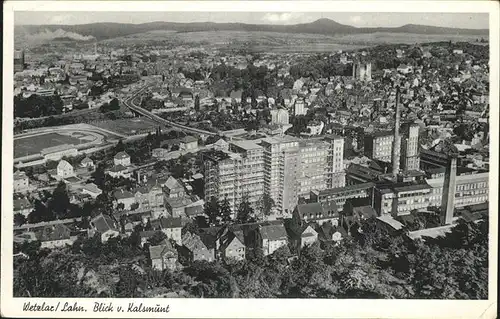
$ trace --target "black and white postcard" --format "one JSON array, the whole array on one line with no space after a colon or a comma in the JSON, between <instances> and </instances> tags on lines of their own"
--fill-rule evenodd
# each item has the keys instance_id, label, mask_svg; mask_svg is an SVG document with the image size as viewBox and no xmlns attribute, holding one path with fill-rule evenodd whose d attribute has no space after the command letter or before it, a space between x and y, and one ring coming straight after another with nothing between
<instances>
[{"instance_id":1,"label":"black and white postcard","mask_svg":"<svg viewBox=\"0 0 500 319\"><path fill-rule=\"evenodd\" d=\"M14 317L61 317L322 318L494 318L497 312L498 128L499 30L498 3L487 1L384 2L380 1L183 1L147 2L13 1L4 3L3 127L2 138L2 315Z\"/></svg>"}]
</instances>

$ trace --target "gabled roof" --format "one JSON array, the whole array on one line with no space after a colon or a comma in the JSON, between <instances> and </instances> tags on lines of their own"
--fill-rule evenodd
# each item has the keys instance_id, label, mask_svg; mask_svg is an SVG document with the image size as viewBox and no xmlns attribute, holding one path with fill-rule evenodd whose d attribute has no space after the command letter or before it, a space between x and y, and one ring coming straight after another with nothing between
<instances>
[{"instance_id":1,"label":"gabled roof","mask_svg":"<svg viewBox=\"0 0 500 319\"><path fill-rule=\"evenodd\" d=\"M14 176L14 180L24 179L28 178L25 172L23 171L16 171L13 176Z\"/></svg>"},{"instance_id":2,"label":"gabled roof","mask_svg":"<svg viewBox=\"0 0 500 319\"><path fill-rule=\"evenodd\" d=\"M301 218L306 214L322 214L324 218L328 216L328 212L332 211L332 215L333 215L337 213L337 207L335 201L330 201L332 202L324 203L313 203L299 204L296 208Z\"/></svg>"},{"instance_id":3,"label":"gabled roof","mask_svg":"<svg viewBox=\"0 0 500 319\"><path fill-rule=\"evenodd\" d=\"M23 209L27 209L33 207L33 206L26 198L22 198L20 199L16 199L13 201L14 211L22 210Z\"/></svg>"},{"instance_id":4,"label":"gabled roof","mask_svg":"<svg viewBox=\"0 0 500 319\"><path fill-rule=\"evenodd\" d=\"M114 156L114 159L121 159L130 158L130 157L126 152L122 151L118 153Z\"/></svg>"},{"instance_id":5,"label":"gabled roof","mask_svg":"<svg viewBox=\"0 0 500 319\"><path fill-rule=\"evenodd\" d=\"M265 225L267 226L262 226L260 229L260 234L261 232L262 239L266 239L271 241L287 239L287 234L284 226L282 225Z\"/></svg>"},{"instance_id":6,"label":"gabled roof","mask_svg":"<svg viewBox=\"0 0 500 319\"><path fill-rule=\"evenodd\" d=\"M105 215L101 213L101 214L93 218L91 222L94 226L98 232L103 233L110 230L119 231L117 224L110 216L106 215Z\"/></svg>"},{"instance_id":7,"label":"gabled roof","mask_svg":"<svg viewBox=\"0 0 500 319\"><path fill-rule=\"evenodd\" d=\"M122 172L127 170L128 169L124 166L120 164L115 166L114 166L107 171L112 172Z\"/></svg>"},{"instance_id":8,"label":"gabled roof","mask_svg":"<svg viewBox=\"0 0 500 319\"><path fill-rule=\"evenodd\" d=\"M188 135L181 139L181 142L186 143L197 142L198 140L194 137L190 135Z\"/></svg>"},{"instance_id":9,"label":"gabled roof","mask_svg":"<svg viewBox=\"0 0 500 319\"><path fill-rule=\"evenodd\" d=\"M101 190L96 184L92 183L84 184L82 188L89 191L89 192L96 193L102 192Z\"/></svg>"},{"instance_id":10,"label":"gabled roof","mask_svg":"<svg viewBox=\"0 0 500 319\"><path fill-rule=\"evenodd\" d=\"M170 218L161 217L159 220L160 227L163 229L172 228L180 228L182 227L181 218L176 218L168 217Z\"/></svg>"},{"instance_id":11,"label":"gabled roof","mask_svg":"<svg viewBox=\"0 0 500 319\"><path fill-rule=\"evenodd\" d=\"M135 195L130 192L126 190L120 189L113 192L114 197L118 200L121 199L133 198L134 196Z\"/></svg>"},{"instance_id":12,"label":"gabled roof","mask_svg":"<svg viewBox=\"0 0 500 319\"><path fill-rule=\"evenodd\" d=\"M81 164L84 164L93 163L92 159L88 158L90 157L85 157L81 162Z\"/></svg>"},{"instance_id":13,"label":"gabled roof","mask_svg":"<svg viewBox=\"0 0 500 319\"><path fill-rule=\"evenodd\" d=\"M57 168L57 169L61 169L63 170L69 168L73 168L71 164L65 160L61 160L58 165Z\"/></svg>"},{"instance_id":14,"label":"gabled roof","mask_svg":"<svg viewBox=\"0 0 500 319\"><path fill-rule=\"evenodd\" d=\"M192 252L198 251L202 251L207 249L206 245L203 242L199 236L195 234L190 234L192 233L188 232L182 237L182 242L185 247Z\"/></svg>"},{"instance_id":15,"label":"gabled roof","mask_svg":"<svg viewBox=\"0 0 500 319\"><path fill-rule=\"evenodd\" d=\"M70 238L70 234L71 232L69 228L63 224L57 224L53 226L47 226L38 232L38 236L36 237L41 241L53 241L57 240L68 239Z\"/></svg>"},{"instance_id":16,"label":"gabled roof","mask_svg":"<svg viewBox=\"0 0 500 319\"><path fill-rule=\"evenodd\" d=\"M165 187L171 190L174 189L179 188L183 188L179 181L172 176L170 176L165 183Z\"/></svg>"},{"instance_id":17,"label":"gabled roof","mask_svg":"<svg viewBox=\"0 0 500 319\"><path fill-rule=\"evenodd\" d=\"M160 259L166 254L171 254L173 258L174 256L176 259L177 255L177 252L172 246L168 240L164 240L160 245L154 246L150 246L149 249L150 256L151 260Z\"/></svg>"}]
</instances>

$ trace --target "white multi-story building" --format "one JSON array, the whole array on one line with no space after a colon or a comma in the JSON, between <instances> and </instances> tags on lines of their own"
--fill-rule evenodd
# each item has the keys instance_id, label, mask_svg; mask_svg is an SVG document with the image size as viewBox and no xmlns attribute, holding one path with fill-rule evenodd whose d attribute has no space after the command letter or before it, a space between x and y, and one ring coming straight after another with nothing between
<instances>
[{"instance_id":1,"label":"white multi-story building","mask_svg":"<svg viewBox=\"0 0 500 319\"><path fill-rule=\"evenodd\" d=\"M309 197L311 190L322 190L327 188L327 180L329 147L330 147L329 143L323 140L317 139L307 139L299 141L300 151L300 170L297 171L299 183L299 196Z\"/></svg>"},{"instance_id":2,"label":"white multi-story building","mask_svg":"<svg viewBox=\"0 0 500 319\"><path fill-rule=\"evenodd\" d=\"M272 120L271 119L271 124L289 124L289 113L287 110L283 109L273 109L269 112L271 112L271 116Z\"/></svg>"},{"instance_id":3,"label":"white multi-story building","mask_svg":"<svg viewBox=\"0 0 500 319\"><path fill-rule=\"evenodd\" d=\"M65 178L71 177L75 175L74 172L73 166L71 164L64 160L61 160L58 165L57 168L57 176L64 179Z\"/></svg>"},{"instance_id":4,"label":"white multi-story building","mask_svg":"<svg viewBox=\"0 0 500 319\"><path fill-rule=\"evenodd\" d=\"M404 170L419 170L420 166L419 154L418 151L419 127L416 123L411 125L404 125L402 130L403 136L401 148L401 168Z\"/></svg>"},{"instance_id":5,"label":"white multi-story building","mask_svg":"<svg viewBox=\"0 0 500 319\"><path fill-rule=\"evenodd\" d=\"M343 156L344 156L344 138L340 136L332 135L325 137L325 139L329 144L328 154L327 161L327 188L345 187L345 176Z\"/></svg>"},{"instance_id":6,"label":"white multi-story building","mask_svg":"<svg viewBox=\"0 0 500 319\"><path fill-rule=\"evenodd\" d=\"M254 208L261 199L264 193L264 151L263 147L251 141L235 141L230 143L229 150L214 150L203 153L205 188L205 201L209 201L213 196L221 201L227 198L233 212L236 212L239 205L245 198Z\"/></svg>"},{"instance_id":7,"label":"white multi-story building","mask_svg":"<svg viewBox=\"0 0 500 319\"><path fill-rule=\"evenodd\" d=\"M275 203L277 211L282 214L291 215L298 201L299 186L299 181L297 172L300 166L299 140L289 136L277 137L266 138L261 141L261 144L264 148L264 191L271 196Z\"/></svg>"}]
</instances>

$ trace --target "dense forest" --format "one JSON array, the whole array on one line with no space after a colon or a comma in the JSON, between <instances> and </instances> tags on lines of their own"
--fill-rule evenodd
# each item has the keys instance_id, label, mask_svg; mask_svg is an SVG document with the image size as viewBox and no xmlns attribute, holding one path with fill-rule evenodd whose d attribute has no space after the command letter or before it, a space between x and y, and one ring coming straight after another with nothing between
<instances>
[{"instance_id":1,"label":"dense forest","mask_svg":"<svg viewBox=\"0 0 500 319\"><path fill-rule=\"evenodd\" d=\"M295 257L290 258L290 250L285 246L271 255L263 257L260 248L247 249L247 260L239 262L212 262L198 261L185 265L182 270L161 272L153 269L149 266L146 250L140 247L137 230L128 238L110 240L103 245L97 237L77 240L71 247L52 251L39 248L39 242L15 244L15 253L22 252L14 261L14 296L21 297L182 297L227 298L407 298L430 299L484 299L488 297L488 220L477 223L461 221L446 237L435 239L429 238L425 241L412 241L403 233L389 233L372 218L363 222L360 228L338 244L331 242L313 245L304 249Z\"/></svg>"}]
</instances>

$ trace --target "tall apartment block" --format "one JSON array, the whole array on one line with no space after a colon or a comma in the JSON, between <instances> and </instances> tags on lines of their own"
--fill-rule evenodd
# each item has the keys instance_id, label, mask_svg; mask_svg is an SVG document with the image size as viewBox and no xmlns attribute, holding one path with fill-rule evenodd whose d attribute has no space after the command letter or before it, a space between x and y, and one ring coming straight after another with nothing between
<instances>
[{"instance_id":1,"label":"tall apartment block","mask_svg":"<svg viewBox=\"0 0 500 319\"><path fill-rule=\"evenodd\" d=\"M299 195L308 198L312 190L322 190L327 188L328 168L329 168L328 161L328 157L330 149L330 144L326 141L318 139L308 139L299 141L300 155L300 168L297 172L299 181Z\"/></svg>"},{"instance_id":2,"label":"tall apartment block","mask_svg":"<svg viewBox=\"0 0 500 319\"><path fill-rule=\"evenodd\" d=\"M456 183L457 159L455 156L449 156L449 161L445 172L443 188L441 207L441 224L444 225L450 224L452 223L455 205Z\"/></svg>"},{"instance_id":3,"label":"tall apartment block","mask_svg":"<svg viewBox=\"0 0 500 319\"><path fill-rule=\"evenodd\" d=\"M400 166L403 171L416 170L420 170L420 163L418 143L419 137L419 126L416 124L404 124L402 127L402 133L403 137L401 143L401 161Z\"/></svg>"},{"instance_id":4,"label":"tall apartment block","mask_svg":"<svg viewBox=\"0 0 500 319\"><path fill-rule=\"evenodd\" d=\"M283 137L273 137L262 139L261 144L264 149L264 191L272 197L275 203L277 212L286 215L291 215L298 201L300 182L298 176L298 171L300 167L300 162L299 139L284 135Z\"/></svg>"},{"instance_id":5,"label":"tall apartment block","mask_svg":"<svg viewBox=\"0 0 500 319\"><path fill-rule=\"evenodd\" d=\"M230 204L233 213L237 211L239 205L245 197L253 207L261 200L264 190L264 148L251 141L236 141L230 143L228 151L207 151L202 154L204 165L205 193L205 201L209 201L213 196L223 201L226 197Z\"/></svg>"},{"instance_id":6,"label":"tall apartment block","mask_svg":"<svg viewBox=\"0 0 500 319\"><path fill-rule=\"evenodd\" d=\"M327 157L327 173L326 171L327 188L332 189L330 188L345 187L345 177L343 157L344 149L344 138L340 136L330 135L324 138L329 145Z\"/></svg>"},{"instance_id":7,"label":"tall apartment block","mask_svg":"<svg viewBox=\"0 0 500 319\"><path fill-rule=\"evenodd\" d=\"M380 160L386 162L391 162L392 156L392 151L394 136L391 131L378 131L371 134L365 135L364 140L364 154L368 157L374 159Z\"/></svg>"},{"instance_id":8,"label":"tall apartment block","mask_svg":"<svg viewBox=\"0 0 500 319\"><path fill-rule=\"evenodd\" d=\"M24 70L25 59L25 55L24 50L18 50L14 51L14 72L20 72Z\"/></svg>"}]
</instances>

